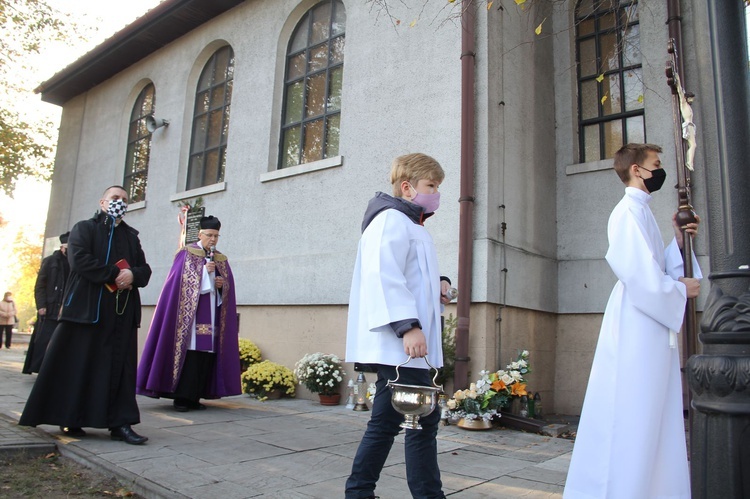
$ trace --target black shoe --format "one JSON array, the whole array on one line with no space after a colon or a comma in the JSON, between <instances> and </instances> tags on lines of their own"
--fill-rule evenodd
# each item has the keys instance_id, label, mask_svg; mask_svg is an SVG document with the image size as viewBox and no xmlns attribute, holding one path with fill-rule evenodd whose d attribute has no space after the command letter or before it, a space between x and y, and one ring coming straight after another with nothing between
<instances>
[{"instance_id":1,"label":"black shoe","mask_svg":"<svg viewBox=\"0 0 750 499\"><path fill-rule=\"evenodd\" d=\"M206 410L206 406L203 404L197 401L188 401L187 406L189 409L194 410Z\"/></svg>"},{"instance_id":2,"label":"black shoe","mask_svg":"<svg viewBox=\"0 0 750 499\"><path fill-rule=\"evenodd\" d=\"M137 434L131 427L130 425L124 425L117 428L111 429L111 439L114 440L124 441L126 443L133 445L138 445L142 444L148 440L148 438Z\"/></svg>"},{"instance_id":3,"label":"black shoe","mask_svg":"<svg viewBox=\"0 0 750 499\"><path fill-rule=\"evenodd\" d=\"M60 429L64 435L72 437L80 438L86 436L86 432L82 428L78 427L68 427L60 426Z\"/></svg>"},{"instance_id":4,"label":"black shoe","mask_svg":"<svg viewBox=\"0 0 750 499\"><path fill-rule=\"evenodd\" d=\"M178 412L187 412L191 409L190 408L186 403L185 401L179 400L181 401L175 400L173 404L174 409Z\"/></svg>"}]
</instances>

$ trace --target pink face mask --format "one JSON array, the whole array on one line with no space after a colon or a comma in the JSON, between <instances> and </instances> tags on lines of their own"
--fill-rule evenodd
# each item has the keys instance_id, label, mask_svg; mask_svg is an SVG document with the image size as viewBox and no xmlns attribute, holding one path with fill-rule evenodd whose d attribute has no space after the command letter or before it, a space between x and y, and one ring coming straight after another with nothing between
<instances>
[{"instance_id":1,"label":"pink face mask","mask_svg":"<svg viewBox=\"0 0 750 499\"><path fill-rule=\"evenodd\" d=\"M424 208L425 213L433 213L439 208L440 202L440 193L438 192L430 194L426 194L418 193L414 187L410 184L409 184L415 193L415 197L411 199L412 202Z\"/></svg>"}]
</instances>

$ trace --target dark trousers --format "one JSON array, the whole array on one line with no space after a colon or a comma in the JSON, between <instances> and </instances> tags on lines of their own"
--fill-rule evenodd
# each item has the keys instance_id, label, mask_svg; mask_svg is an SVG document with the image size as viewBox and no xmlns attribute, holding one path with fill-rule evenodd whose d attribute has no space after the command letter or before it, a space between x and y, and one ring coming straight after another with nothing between
<instances>
[{"instance_id":1,"label":"dark trousers","mask_svg":"<svg viewBox=\"0 0 750 499\"><path fill-rule=\"evenodd\" d=\"M187 402L198 403L200 398L209 392L207 386L213 370L216 357L216 353L203 351L187 350L185 360L178 384L173 395L174 400L184 403Z\"/></svg>"},{"instance_id":2,"label":"dark trousers","mask_svg":"<svg viewBox=\"0 0 750 499\"><path fill-rule=\"evenodd\" d=\"M394 441L394 437L402 430L399 425L404 421L404 416L396 411L391 404L391 389L386 387L387 380L396 380L396 370L394 366L376 365L377 373L376 392L371 417L354 459L351 474L346 483L345 498L350 499L372 497L381 472ZM436 410L419 420L423 430L405 430L405 443L406 477L412 497L419 499L444 498L437 459L437 447L436 436L440 419L440 411ZM399 384L433 386L428 370L399 367Z\"/></svg>"},{"instance_id":3,"label":"dark trousers","mask_svg":"<svg viewBox=\"0 0 750 499\"><path fill-rule=\"evenodd\" d=\"M4 325L0 326L0 344L1 346L3 331L5 334L5 345L7 349L11 348L12 328L13 330L14 325Z\"/></svg>"}]
</instances>

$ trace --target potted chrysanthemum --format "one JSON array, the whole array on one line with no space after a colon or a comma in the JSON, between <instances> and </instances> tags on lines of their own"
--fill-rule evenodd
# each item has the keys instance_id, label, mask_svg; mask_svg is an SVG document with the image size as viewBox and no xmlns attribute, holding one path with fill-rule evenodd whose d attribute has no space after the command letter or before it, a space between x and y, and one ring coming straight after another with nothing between
<instances>
[{"instance_id":1,"label":"potted chrysanthemum","mask_svg":"<svg viewBox=\"0 0 750 499\"><path fill-rule=\"evenodd\" d=\"M241 379L243 392L256 396L260 400L265 400L269 398L278 398L282 395L294 396L296 385L294 374L290 369L282 365L266 360L261 362L250 365L241 375Z\"/></svg>"},{"instance_id":2,"label":"potted chrysanthemum","mask_svg":"<svg viewBox=\"0 0 750 499\"><path fill-rule=\"evenodd\" d=\"M342 381L344 372L341 360L336 355L317 352L312 354L307 354L295 364L295 374L300 384L306 387L310 392L318 394L322 405L338 405L340 400L340 393L339 388Z\"/></svg>"}]
</instances>

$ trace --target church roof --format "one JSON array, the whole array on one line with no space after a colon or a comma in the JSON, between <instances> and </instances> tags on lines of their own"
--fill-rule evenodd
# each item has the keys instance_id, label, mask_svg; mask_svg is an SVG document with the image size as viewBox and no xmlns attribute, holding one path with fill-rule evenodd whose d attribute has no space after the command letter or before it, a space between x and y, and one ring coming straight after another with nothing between
<instances>
[{"instance_id":1,"label":"church roof","mask_svg":"<svg viewBox=\"0 0 750 499\"><path fill-rule=\"evenodd\" d=\"M116 33L92 50L35 88L35 93L41 93L43 101L58 105L62 105L70 99L87 91L194 29L245 1L246 0L165 0L132 23Z\"/></svg>"}]
</instances>

